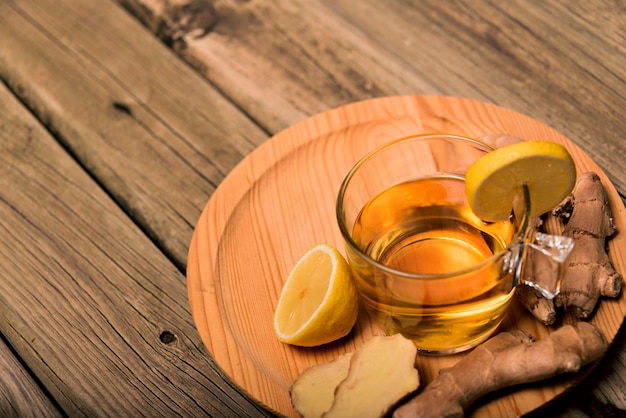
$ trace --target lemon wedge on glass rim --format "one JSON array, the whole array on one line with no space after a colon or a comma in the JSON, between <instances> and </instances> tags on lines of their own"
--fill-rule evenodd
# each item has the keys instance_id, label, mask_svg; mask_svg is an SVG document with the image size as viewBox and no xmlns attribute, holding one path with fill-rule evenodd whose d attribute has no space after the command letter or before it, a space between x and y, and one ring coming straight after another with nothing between
<instances>
[{"instance_id":1,"label":"lemon wedge on glass rim","mask_svg":"<svg viewBox=\"0 0 626 418\"><path fill-rule=\"evenodd\" d=\"M355 324L358 313L358 300L357 290L350 273L348 263L337 249L328 244L322 243L312 247L298 260L290 272L283 286L274 315L274 331L279 340L289 344L308 347L325 344L338 339L348 334Z\"/></svg>"},{"instance_id":2,"label":"lemon wedge on glass rim","mask_svg":"<svg viewBox=\"0 0 626 418\"><path fill-rule=\"evenodd\" d=\"M530 217L537 217L557 206L573 189L576 179L576 169L573 159L565 147L557 143L546 141L530 140L507 145L490 152L478 159L466 170L465 187L469 205L477 216L486 221L505 221L511 214L514 198L520 187L525 183L528 187L530 198Z\"/></svg>"}]
</instances>

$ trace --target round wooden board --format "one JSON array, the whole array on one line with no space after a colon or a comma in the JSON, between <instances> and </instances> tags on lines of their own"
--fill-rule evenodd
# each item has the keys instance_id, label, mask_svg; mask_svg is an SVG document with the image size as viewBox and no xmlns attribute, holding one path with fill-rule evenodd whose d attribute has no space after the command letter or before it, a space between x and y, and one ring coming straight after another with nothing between
<instances>
[{"instance_id":1,"label":"round wooden board","mask_svg":"<svg viewBox=\"0 0 626 418\"><path fill-rule=\"evenodd\" d=\"M442 132L476 137L491 133L506 133L526 139L550 140L566 146L576 162L578 173L594 171L600 175L609 195L617 229L626 232L625 209L615 189L601 170L583 151L556 131L524 115L494 105L466 99L436 96L399 96L368 100L348 105L316 115L277 134L249 155L229 174L210 199L197 224L190 247L187 271L188 289L192 313L203 342L225 374L260 403L284 416L297 416L290 402L288 390L293 380L309 366L332 360L342 353L352 351L381 330L372 324L366 313L361 312L357 325L350 335L337 342L318 348L298 348L279 343L273 334L272 317L284 281L290 269L306 249L319 242L328 242L343 251L343 246L335 215L335 199L341 180L355 161L374 147L399 137L422 132ZM582 379L584 372L577 375L523 386L490 397L473 411L473 416L518 416L535 409L551 400ZM623 293L619 299L604 299L592 320L612 342L626 314L626 298ZM553 331L538 323L518 304L514 303L502 329L520 327L539 339ZM418 364L423 386L430 382L440 369L456 363L464 354L450 356L418 356ZM626 237L619 233L610 242L610 255L616 269L625 272Z\"/></svg>"}]
</instances>

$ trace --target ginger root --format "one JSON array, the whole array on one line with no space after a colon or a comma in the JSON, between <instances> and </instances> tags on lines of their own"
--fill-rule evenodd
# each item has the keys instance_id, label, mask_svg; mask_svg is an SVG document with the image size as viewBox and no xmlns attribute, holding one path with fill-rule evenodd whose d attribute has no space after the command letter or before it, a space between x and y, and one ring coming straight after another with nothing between
<instances>
[{"instance_id":1,"label":"ginger root","mask_svg":"<svg viewBox=\"0 0 626 418\"><path fill-rule=\"evenodd\" d=\"M545 297L536 289L528 285L522 284L516 288L516 296L534 317L545 325L550 325L554 323L557 317L556 310L553 299L549 299ZM542 283L540 276L550 274L556 275L560 274L557 267L555 270L555 262L551 260L547 257L536 251L531 251L527 253L526 266L524 269L524 280L534 283ZM541 218L533 218L530 223L530 227L538 231L543 225Z\"/></svg>"},{"instance_id":2,"label":"ginger root","mask_svg":"<svg viewBox=\"0 0 626 418\"><path fill-rule=\"evenodd\" d=\"M321 417L327 418L352 416L359 417L383 417L402 399L417 389L419 385L419 375L415 365L417 350L413 342L399 334L392 336L375 336L353 353L344 355L329 363L313 366L304 371L293 383L291 389L291 397L294 408L306 418Z\"/></svg>"},{"instance_id":3,"label":"ginger root","mask_svg":"<svg viewBox=\"0 0 626 418\"><path fill-rule=\"evenodd\" d=\"M556 308L554 304L554 299L547 299L537 290L527 285L520 285L516 290L516 295L520 301L536 319L545 325L550 325L554 324L557 318Z\"/></svg>"},{"instance_id":4,"label":"ginger root","mask_svg":"<svg viewBox=\"0 0 626 418\"><path fill-rule=\"evenodd\" d=\"M488 393L510 386L538 381L567 372L576 372L583 366L601 357L607 350L608 344L602 332L589 322L580 322L573 325L565 325L541 340L534 341L522 331L508 332L498 334L477 347L453 367L441 370L437 378L424 388L422 392L394 411L392 418L463 417L467 409L477 400Z\"/></svg>"},{"instance_id":5,"label":"ginger root","mask_svg":"<svg viewBox=\"0 0 626 418\"><path fill-rule=\"evenodd\" d=\"M575 241L575 247L566 261L560 292L555 301L555 305L569 311L577 318L587 318L594 310L600 296L617 297L622 290L622 277L613 267L606 250L606 238L612 236L616 230L614 226L606 192L597 174L590 172L582 175L578 180L571 195L563 203L553 210L553 214L561 218L566 224L562 235L572 237Z\"/></svg>"},{"instance_id":6,"label":"ginger root","mask_svg":"<svg viewBox=\"0 0 626 418\"><path fill-rule=\"evenodd\" d=\"M607 252L606 241L616 232L606 192L598 175L591 171L580 176L571 194L558 206L553 210L550 216L562 220L565 225L561 235L573 238L575 243L573 250L565 261L561 271L562 277L560 291L554 300L546 299L537 291L527 286L520 286L517 290L517 296L524 306L540 321L546 325L554 324L556 317L556 308L561 307L576 320L588 318L593 312L601 296L618 297L622 288L622 276L614 269ZM525 275L556 274L542 263L542 259L529 259Z\"/></svg>"}]
</instances>

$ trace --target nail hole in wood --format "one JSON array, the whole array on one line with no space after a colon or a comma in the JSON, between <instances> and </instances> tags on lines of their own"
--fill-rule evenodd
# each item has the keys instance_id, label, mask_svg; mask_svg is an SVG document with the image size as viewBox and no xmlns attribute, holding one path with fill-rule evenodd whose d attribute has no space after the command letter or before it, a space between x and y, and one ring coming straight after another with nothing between
<instances>
[{"instance_id":1,"label":"nail hole in wood","mask_svg":"<svg viewBox=\"0 0 626 418\"><path fill-rule=\"evenodd\" d=\"M121 102L114 101L112 104L113 108L119 111L127 114L131 116L132 116L132 111L129 105L126 104Z\"/></svg>"},{"instance_id":2,"label":"nail hole in wood","mask_svg":"<svg viewBox=\"0 0 626 418\"><path fill-rule=\"evenodd\" d=\"M160 334L159 338L161 342L168 345L174 343L177 339L176 335L169 331L164 331Z\"/></svg>"}]
</instances>

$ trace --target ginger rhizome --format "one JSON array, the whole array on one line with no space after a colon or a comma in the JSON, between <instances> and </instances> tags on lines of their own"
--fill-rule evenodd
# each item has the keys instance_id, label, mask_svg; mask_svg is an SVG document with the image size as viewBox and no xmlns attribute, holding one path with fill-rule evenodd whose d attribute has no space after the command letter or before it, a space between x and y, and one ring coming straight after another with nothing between
<instances>
[{"instance_id":1,"label":"ginger rhizome","mask_svg":"<svg viewBox=\"0 0 626 418\"><path fill-rule=\"evenodd\" d=\"M573 238L575 246L563 265L561 288L559 293L554 300L545 299L538 291L523 285L517 291L520 300L538 320L547 325L552 324L556 318L556 308L561 307L576 319L587 319L593 312L601 296L618 297L622 288L622 277L614 268L608 256L606 241L616 232L606 192L598 175L590 171L580 176L571 194L558 206L553 210L551 215L562 221L565 225L561 235ZM528 274L555 274L550 270L538 264L542 260L529 260Z\"/></svg>"},{"instance_id":2,"label":"ginger rhizome","mask_svg":"<svg viewBox=\"0 0 626 418\"><path fill-rule=\"evenodd\" d=\"M503 332L498 334L477 347L453 367L441 370L437 378L427 385L421 393L394 411L392 418L463 417L467 409L477 400L488 393L510 386L538 381L567 372L576 372L585 365L599 358L606 352L608 344L602 332L589 322L580 322L573 325L563 326L543 339L535 341L523 331Z\"/></svg>"},{"instance_id":3,"label":"ginger rhizome","mask_svg":"<svg viewBox=\"0 0 626 418\"><path fill-rule=\"evenodd\" d=\"M554 323L557 317L556 309L554 304L554 300L546 298L540 291L529 285L523 284L516 288L516 296L535 318L546 325L550 325ZM540 283L557 279L561 273L559 264L539 251L529 250L526 255L524 273L524 281L532 283ZM533 218L529 226L535 230L540 231L544 221L540 218Z\"/></svg>"},{"instance_id":4,"label":"ginger rhizome","mask_svg":"<svg viewBox=\"0 0 626 418\"><path fill-rule=\"evenodd\" d=\"M606 192L598 175L592 172L581 175L571 195L552 212L566 223L563 235L575 239L575 247L566 261L560 293L556 296L555 305L563 307L578 318L587 318L594 310L600 296L617 297L622 290L622 277L614 268L606 251L606 238L611 236L616 232Z\"/></svg>"},{"instance_id":5,"label":"ginger rhizome","mask_svg":"<svg viewBox=\"0 0 626 418\"><path fill-rule=\"evenodd\" d=\"M291 389L291 397L294 408L306 418L355 416L364 418L385 416L399 401L416 390L419 385L419 375L415 365L417 350L413 342L399 334L392 336L375 336L353 353L346 354L329 363L313 366L305 370L293 383Z\"/></svg>"},{"instance_id":6,"label":"ginger rhizome","mask_svg":"<svg viewBox=\"0 0 626 418\"><path fill-rule=\"evenodd\" d=\"M516 294L521 302L537 320L546 325L550 325L554 324L557 318L556 308L554 304L554 299L546 299L538 290L526 285L521 285L516 290Z\"/></svg>"},{"instance_id":7,"label":"ginger rhizome","mask_svg":"<svg viewBox=\"0 0 626 418\"><path fill-rule=\"evenodd\" d=\"M516 288L516 295L522 303L530 312L533 316L545 325L549 325L554 323L557 317L553 299L545 298L536 288L523 284ZM531 283L541 283L546 281L542 278L546 275L558 278L560 273L558 264L538 251L529 251L526 256L524 272L524 280ZM539 231L543 225L542 218L533 218L530 223L529 227Z\"/></svg>"}]
</instances>

